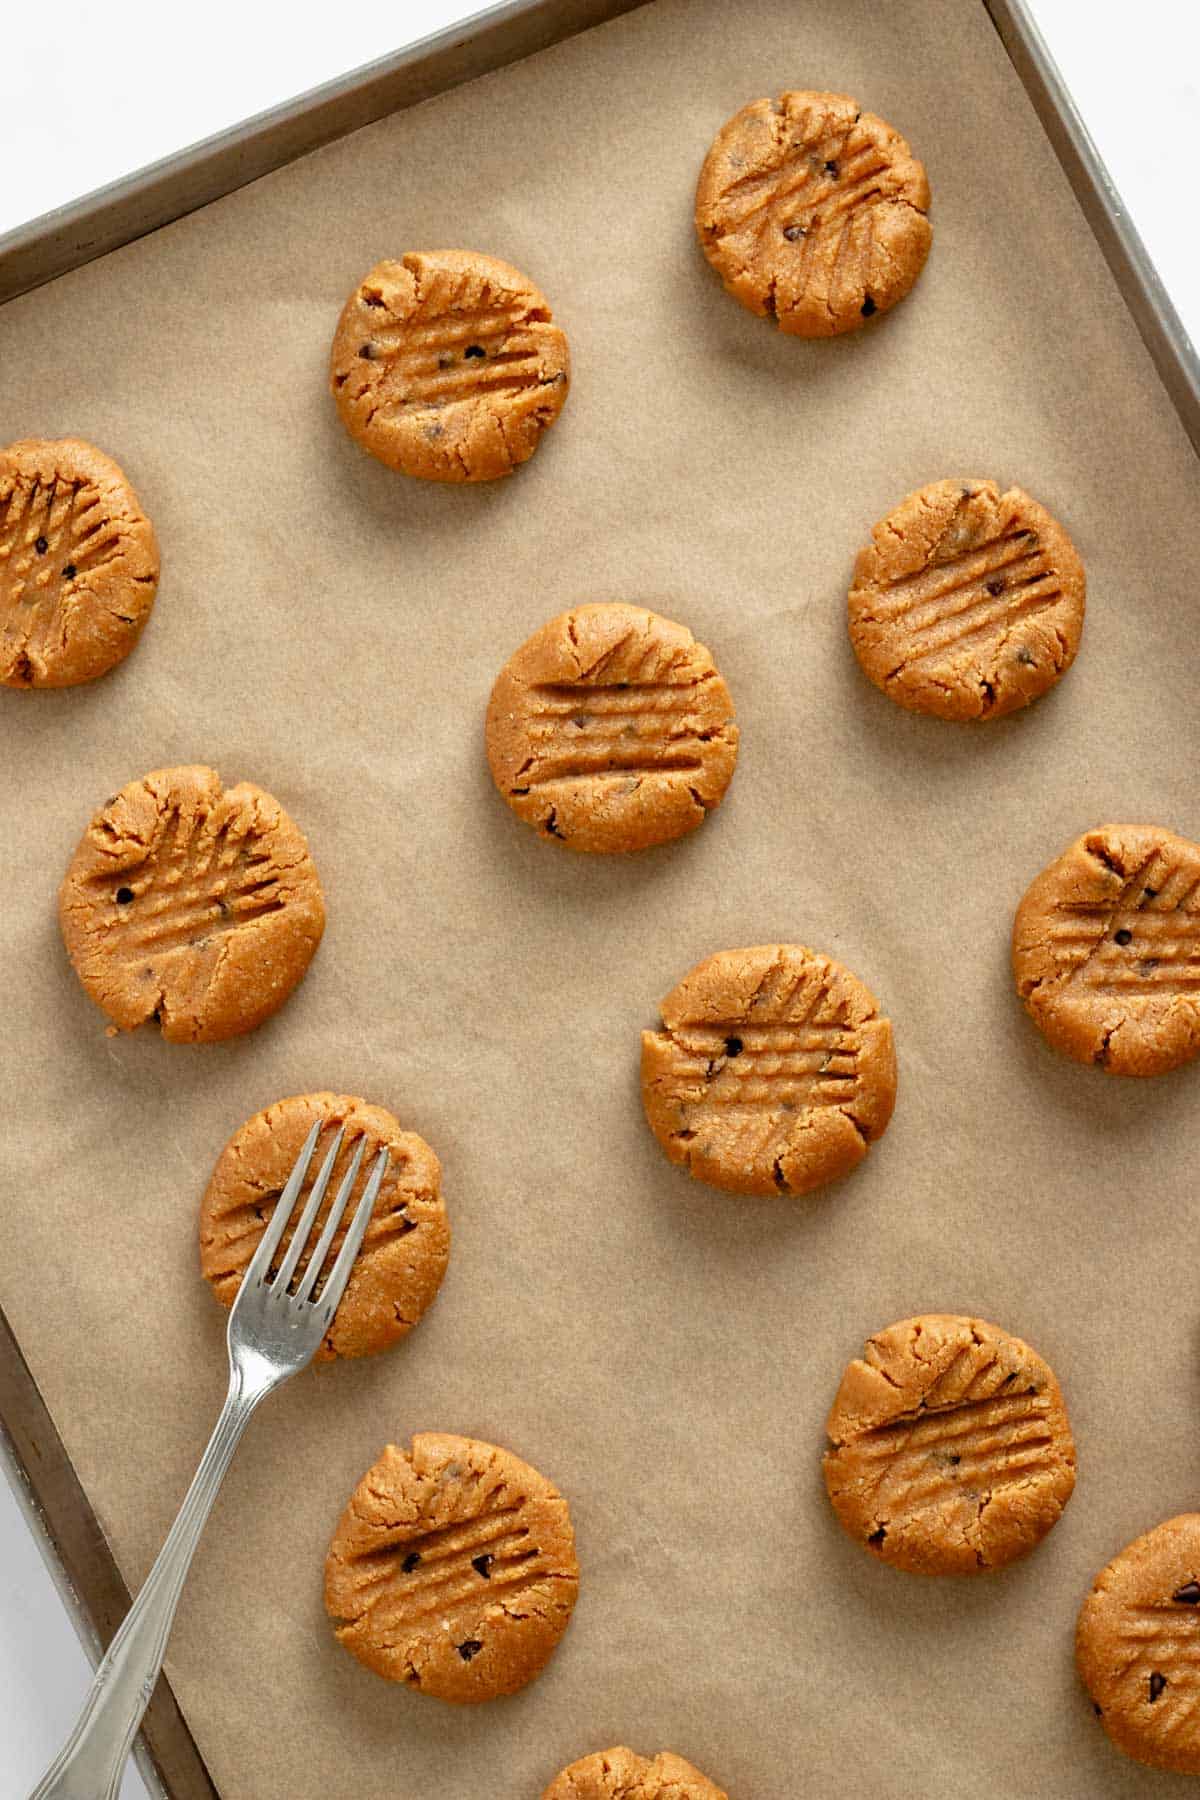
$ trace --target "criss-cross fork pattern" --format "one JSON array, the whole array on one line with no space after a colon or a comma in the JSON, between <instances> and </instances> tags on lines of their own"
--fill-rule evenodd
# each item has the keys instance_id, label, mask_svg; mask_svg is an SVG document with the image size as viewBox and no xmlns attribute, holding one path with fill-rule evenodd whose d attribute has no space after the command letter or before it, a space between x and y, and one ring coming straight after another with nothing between
<instances>
[{"instance_id":1,"label":"criss-cross fork pattern","mask_svg":"<svg viewBox=\"0 0 1200 1800\"><path fill-rule=\"evenodd\" d=\"M85 577L93 576L120 553L120 532L103 501L100 491L90 482L16 477L7 493L0 493L0 629L7 644L20 646L27 655L42 655L61 630L62 604Z\"/></svg>"},{"instance_id":2,"label":"criss-cross fork pattern","mask_svg":"<svg viewBox=\"0 0 1200 1800\"><path fill-rule=\"evenodd\" d=\"M1145 1697L1155 1705L1152 1722L1155 1734L1171 1741L1193 1731L1200 1716L1200 1616L1196 1607L1168 1602L1123 1607L1117 1633L1124 1659L1113 1671L1120 1679L1131 1677L1145 1685Z\"/></svg>"},{"instance_id":3,"label":"criss-cross fork pattern","mask_svg":"<svg viewBox=\"0 0 1200 1800\"><path fill-rule=\"evenodd\" d=\"M167 813L143 864L129 870L96 878L108 892L115 922L120 925L119 955L129 964L209 945L212 941L284 905L277 864L254 831L250 817L227 810L221 815L198 815L175 806Z\"/></svg>"},{"instance_id":4,"label":"criss-cross fork pattern","mask_svg":"<svg viewBox=\"0 0 1200 1800\"><path fill-rule=\"evenodd\" d=\"M461 311L448 302L446 311L396 324L380 322L357 352L364 362L385 364L390 397L403 406L435 409L457 402L514 395L544 382L543 348L536 325L541 321L524 304Z\"/></svg>"},{"instance_id":5,"label":"criss-cross fork pattern","mask_svg":"<svg viewBox=\"0 0 1200 1800\"><path fill-rule=\"evenodd\" d=\"M874 619L891 630L904 648L900 663L906 669L937 661L966 650L976 653L996 647L1018 619L1046 610L1062 599L1062 588L1049 556L1031 528L1010 529L911 575L887 584L871 608Z\"/></svg>"},{"instance_id":6,"label":"criss-cross fork pattern","mask_svg":"<svg viewBox=\"0 0 1200 1800\"><path fill-rule=\"evenodd\" d=\"M1155 849L1128 875L1116 899L1059 903L1049 937L1055 954L1069 981L1101 993L1142 998L1167 999L1178 995L1200 993L1200 869L1172 863L1161 850Z\"/></svg>"},{"instance_id":7,"label":"criss-cross fork pattern","mask_svg":"<svg viewBox=\"0 0 1200 1800\"><path fill-rule=\"evenodd\" d=\"M532 705L526 723L531 752L518 779L523 788L606 775L651 776L677 771L696 772L702 768L702 744L711 734L696 723L698 682L631 681L607 684L594 682L543 684L531 690Z\"/></svg>"}]
</instances>

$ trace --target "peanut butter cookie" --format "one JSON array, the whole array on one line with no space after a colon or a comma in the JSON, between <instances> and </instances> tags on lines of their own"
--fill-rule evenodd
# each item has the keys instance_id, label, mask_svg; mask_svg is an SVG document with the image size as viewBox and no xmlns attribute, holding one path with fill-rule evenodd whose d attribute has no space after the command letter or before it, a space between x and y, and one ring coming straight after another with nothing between
<instances>
[{"instance_id":1,"label":"peanut butter cookie","mask_svg":"<svg viewBox=\"0 0 1200 1800\"><path fill-rule=\"evenodd\" d=\"M583 1758L562 1771L544 1792L543 1800L729 1800L727 1795L689 1763L666 1751L649 1760L624 1747L618 1747Z\"/></svg>"},{"instance_id":2,"label":"peanut butter cookie","mask_svg":"<svg viewBox=\"0 0 1200 1800\"><path fill-rule=\"evenodd\" d=\"M403 1130L391 1113L351 1096L319 1093L284 1099L249 1118L230 1139L217 1163L203 1199L200 1218L201 1270L222 1305L230 1306L311 1126L320 1120L323 1130L292 1220L297 1220L337 1128L345 1127L343 1144L309 1241L314 1244L360 1139L367 1142L359 1178L329 1252L329 1266L340 1248L379 1149L389 1151L388 1170L342 1300L318 1358L366 1356L389 1348L415 1325L436 1296L448 1262L450 1233L441 1193L439 1161L423 1138ZM294 1234L289 1226L275 1262L281 1263Z\"/></svg>"},{"instance_id":3,"label":"peanut butter cookie","mask_svg":"<svg viewBox=\"0 0 1200 1800\"><path fill-rule=\"evenodd\" d=\"M772 945L718 952L694 967L661 1004L662 1028L642 1035L641 1086L647 1120L667 1155L698 1180L746 1194L802 1194L852 1170L886 1128L895 1103L896 1067L891 1025L866 987L837 962L801 946Z\"/></svg>"},{"instance_id":4,"label":"peanut butter cookie","mask_svg":"<svg viewBox=\"0 0 1200 1800\"><path fill-rule=\"evenodd\" d=\"M431 481L485 482L508 474L530 457L561 411L569 386L569 346L543 294L512 265L474 251L413 252L375 266L346 301L332 345L331 388L347 432L364 448L394 470Z\"/></svg>"},{"instance_id":5,"label":"peanut butter cookie","mask_svg":"<svg viewBox=\"0 0 1200 1800\"><path fill-rule=\"evenodd\" d=\"M1098 1574L1079 1612L1076 1635L1076 1658L1080 1674L1111 1743L1137 1761L1177 1773L1200 1774L1200 1739L1195 1724L1200 1697L1200 1514L1190 1513L1171 1518L1127 1546Z\"/></svg>"},{"instance_id":6,"label":"peanut butter cookie","mask_svg":"<svg viewBox=\"0 0 1200 1800\"><path fill-rule=\"evenodd\" d=\"M1059 1519L1075 1484L1075 1450L1060 1389L1049 1367L1028 1345L991 1324L964 1317L930 1315L898 1322L868 1340L863 1359L848 1364L826 1426L832 1445L823 1458L828 1494L843 1529L880 1559L898 1568L925 1574L972 1574L1004 1566L1031 1550Z\"/></svg>"},{"instance_id":7,"label":"peanut butter cookie","mask_svg":"<svg viewBox=\"0 0 1200 1800\"><path fill-rule=\"evenodd\" d=\"M1078 839L1032 883L1018 907L1013 927L1012 960L1018 992L1046 1040L1066 1055L1121 1075L1153 1076L1188 1062L1200 1052L1200 847L1164 828L1144 825L1104 825Z\"/></svg>"},{"instance_id":8,"label":"peanut butter cookie","mask_svg":"<svg viewBox=\"0 0 1200 1800\"><path fill-rule=\"evenodd\" d=\"M1073 544L1061 525L1023 490L1014 487L1002 494L994 481L940 480L910 495L872 530L872 542L858 555L849 600L849 632L857 659L871 680L902 707L952 720L989 719L1011 712L1047 692L1070 667L1078 650L1085 612L1086 576Z\"/></svg>"},{"instance_id":9,"label":"peanut butter cookie","mask_svg":"<svg viewBox=\"0 0 1200 1800\"><path fill-rule=\"evenodd\" d=\"M225 790L216 772L200 765L157 770L127 785L95 814L75 853L59 892L59 922L70 959L87 993L120 1029L131 1030L153 1019L170 1042L214 1041L251 1030L276 1012L302 978L323 934L324 908L320 884L303 836L273 796L246 782Z\"/></svg>"},{"instance_id":10,"label":"peanut butter cookie","mask_svg":"<svg viewBox=\"0 0 1200 1800\"><path fill-rule=\"evenodd\" d=\"M122 470L106 454L80 439L19 441L0 450L0 683L13 687L64 687L86 682L106 673L132 650L153 607L159 574L159 552L154 532Z\"/></svg>"},{"instance_id":11,"label":"peanut butter cookie","mask_svg":"<svg viewBox=\"0 0 1200 1800\"><path fill-rule=\"evenodd\" d=\"M846 334L900 302L915 283L930 249L929 187L924 168L897 131L844 95L800 90L747 105L720 129L703 165L696 194L695 223L703 251L730 293L752 312L773 317L783 332L811 338Z\"/></svg>"},{"instance_id":12,"label":"peanut butter cookie","mask_svg":"<svg viewBox=\"0 0 1200 1800\"><path fill-rule=\"evenodd\" d=\"M370 1670L429 1695L456 1703L480 1702L517 1691L539 1673L558 1643L571 1617L579 1584L573 1532L566 1501L547 1479L504 1449L463 1437L428 1433L415 1435L409 1453L390 1445L359 1483L336 1530L325 1565L325 1603L340 1642Z\"/></svg>"},{"instance_id":13,"label":"peanut butter cookie","mask_svg":"<svg viewBox=\"0 0 1200 1800\"><path fill-rule=\"evenodd\" d=\"M495 682L486 717L486 747L494 782L510 806L542 835L584 852L629 852L664 842L694 830L721 801L736 763L738 736L731 696L709 653L686 628L639 607L625 604L583 605L548 622L514 654Z\"/></svg>"}]
</instances>

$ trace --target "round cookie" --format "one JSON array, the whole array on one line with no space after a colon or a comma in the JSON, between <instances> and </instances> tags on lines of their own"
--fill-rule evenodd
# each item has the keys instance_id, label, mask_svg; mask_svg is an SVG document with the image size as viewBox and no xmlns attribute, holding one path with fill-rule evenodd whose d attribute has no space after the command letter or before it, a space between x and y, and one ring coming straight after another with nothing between
<instances>
[{"instance_id":1,"label":"round cookie","mask_svg":"<svg viewBox=\"0 0 1200 1800\"><path fill-rule=\"evenodd\" d=\"M722 800L736 764L738 737L732 700L708 650L684 627L640 607L622 603L583 605L548 622L513 655L494 683L486 718L486 748L494 783L513 810L546 837L587 852L631 852L676 838L696 828Z\"/></svg>"},{"instance_id":2,"label":"round cookie","mask_svg":"<svg viewBox=\"0 0 1200 1800\"><path fill-rule=\"evenodd\" d=\"M901 135L846 95L800 90L747 105L720 129L706 157L696 190L695 221L700 245L729 292L755 314L773 316L784 333L818 339L851 332L898 303L916 282L930 249L929 187L924 168Z\"/></svg>"},{"instance_id":3,"label":"round cookie","mask_svg":"<svg viewBox=\"0 0 1200 1800\"><path fill-rule=\"evenodd\" d=\"M936 482L906 497L872 532L871 543L857 556L848 607L850 639L863 671L889 697L907 709L954 720L993 719L1027 704L1050 689L1074 662L1083 626L1086 588L1083 566L1066 531L1045 509L1018 487L1002 493L992 481L948 479Z\"/></svg>"},{"instance_id":4,"label":"round cookie","mask_svg":"<svg viewBox=\"0 0 1200 1800\"><path fill-rule=\"evenodd\" d=\"M547 1479L503 1448L449 1434L416 1434L409 1453L390 1445L358 1485L337 1527L325 1564L325 1604L341 1644L376 1674L449 1702L474 1703L513 1693L540 1673L570 1620L579 1584L573 1532L566 1501Z\"/></svg>"},{"instance_id":5,"label":"round cookie","mask_svg":"<svg viewBox=\"0 0 1200 1800\"><path fill-rule=\"evenodd\" d=\"M95 814L72 858L59 893L59 919L67 953L87 993L120 1030L133 1030L152 1018L171 1042L218 1041L251 1030L276 1012L302 978L322 936L325 904L305 839L274 797L248 782L224 790L217 772L203 766L184 766L152 772L126 786Z\"/></svg>"},{"instance_id":6,"label":"round cookie","mask_svg":"<svg viewBox=\"0 0 1200 1800\"><path fill-rule=\"evenodd\" d=\"M1060 1389L1050 1368L1027 1344L991 1324L965 1317L929 1315L896 1323L867 1341L863 1359L848 1364L826 1424L831 1444L822 1461L826 1487L839 1521L852 1538L897 1568L930 1575L973 1574L1002 1567L1031 1550L1059 1519L1075 1484L1075 1450Z\"/></svg>"},{"instance_id":7,"label":"round cookie","mask_svg":"<svg viewBox=\"0 0 1200 1800\"><path fill-rule=\"evenodd\" d=\"M1012 961L1018 992L1045 1038L1065 1055L1121 1075L1153 1076L1188 1062L1200 1052L1200 847L1164 828L1141 825L1105 825L1083 835L1033 881L1017 909L1012 933Z\"/></svg>"},{"instance_id":8,"label":"round cookie","mask_svg":"<svg viewBox=\"0 0 1200 1800\"><path fill-rule=\"evenodd\" d=\"M563 407L569 384L569 346L543 294L518 270L504 262L475 251L414 252L377 264L347 299L331 347L331 388L346 430L367 451L398 472L437 482L478 482L506 476L531 456Z\"/></svg>"},{"instance_id":9,"label":"round cookie","mask_svg":"<svg viewBox=\"0 0 1200 1800\"><path fill-rule=\"evenodd\" d=\"M1200 1739L1194 1726L1200 1687L1200 1514L1188 1513L1169 1519L1124 1548L1095 1579L1079 1613L1076 1634L1076 1665L1112 1744L1137 1761L1177 1773L1200 1774Z\"/></svg>"},{"instance_id":10,"label":"round cookie","mask_svg":"<svg viewBox=\"0 0 1200 1800\"><path fill-rule=\"evenodd\" d=\"M80 439L16 441L0 451L0 684L18 688L73 686L103 675L132 650L153 607L159 573L159 552L154 532L121 468L101 451Z\"/></svg>"},{"instance_id":11,"label":"round cookie","mask_svg":"<svg viewBox=\"0 0 1200 1800\"><path fill-rule=\"evenodd\" d=\"M422 1138L402 1129L391 1113L357 1098L327 1092L284 1099L249 1118L230 1139L218 1160L202 1202L200 1218L200 1268L222 1304L229 1308L312 1125L321 1120L323 1128L293 1220L298 1219L337 1127L345 1126L345 1138L309 1240L313 1246L360 1140L367 1140L358 1180L328 1254L330 1266L341 1246L379 1149L389 1151L388 1170L342 1300L317 1358L366 1356L389 1348L417 1323L436 1296L447 1265L451 1235L440 1190L440 1164ZM281 1262L294 1234L289 1226L275 1262Z\"/></svg>"},{"instance_id":12,"label":"round cookie","mask_svg":"<svg viewBox=\"0 0 1200 1800\"><path fill-rule=\"evenodd\" d=\"M661 1004L662 1029L642 1034L641 1087L647 1120L669 1158L706 1183L743 1194L802 1194L853 1169L886 1128L895 1102L896 1066L891 1025L866 987L839 963L801 946L770 945L718 952L695 966Z\"/></svg>"},{"instance_id":13,"label":"round cookie","mask_svg":"<svg viewBox=\"0 0 1200 1800\"><path fill-rule=\"evenodd\" d=\"M562 1771L545 1791L542 1800L728 1800L728 1796L691 1764L668 1752L661 1752L652 1759L644 1758L626 1747L618 1747L582 1758Z\"/></svg>"}]
</instances>

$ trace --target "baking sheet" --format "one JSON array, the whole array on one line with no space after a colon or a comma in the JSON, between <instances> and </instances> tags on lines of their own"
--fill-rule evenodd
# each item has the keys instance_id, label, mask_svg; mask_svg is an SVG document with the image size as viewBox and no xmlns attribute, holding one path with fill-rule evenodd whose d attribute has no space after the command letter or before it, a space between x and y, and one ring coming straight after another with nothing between
<instances>
[{"instance_id":1,"label":"baking sheet","mask_svg":"<svg viewBox=\"0 0 1200 1800\"><path fill-rule=\"evenodd\" d=\"M263 1411L239 1453L180 1610L167 1671L223 1796L533 1796L572 1757L619 1740L686 1754L742 1800L843 1792L849 1752L862 1796L1141 1796L1167 1785L1110 1752L1071 1671L1073 1613L1091 1575L1127 1538L1196 1501L1197 1323L1188 1251L1200 1075L1125 1085L1052 1057L1013 998L1006 965L1010 914L1030 876L1082 829L1107 818L1150 818L1199 837L1191 531L1200 498L1198 467L986 16L954 0L657 4L324 150L0 312L0 432L88 435L124 463L161 535L165 569L156 613L136 654L110 679L70 694L1 695L7 978L4 1306L130 1583L142 1580L193 1469L224 1391L223 1318L196 1275L195 1209L219 1147L247 1114L283 1094L334 1085L389 1104L443 1159L456 1243L442 1297L416 1333L388 1357L305 1376ZM307 981L277 1020L239 1044L185 1050L144 1035L112 1042L64 963L52 893L93 804L146 768L195 758L272 788L307 832L328 894L330 929ZM377 1682L333 1644L320 1605L321 1558L345 1495L384 1442L430 1427L502 1441L557 1479L573 1504L584 1578L575 1623L543 1678L515 1700L458 1713ZM1028 1563L977 1584L926 1583L876 1566L839 1533L820 1486L821 1425L842 1366L873 1328L920 1309L977 1311L1030 1338L1062 1379L1080 1447L1080 1485L1061 1525ZM895 1021L902 1084L895 1120L860 1172L818 1201L758 1203L707 1192L664 1163L637 1102L638 1031L679 976L710 949L780 937L831 951L868 980ZM481 716L495 669L539 622L572 602L621 597L683 619L713 650L740 707L741 763L725 806L689 841L627 862L575 858L536 841L491 790ZM844 587L867 525L913 486L948 472L1022 481L1065 520L1088 565L1091 610L1076 669L1027 715L972 731L904 716L859 675L844 634ZM935 251L913 297L875 329L833 344L792 343L724 297L692 242L694 172L715 127L745 99L799 83L849 90L910 135L934 186ZM574 392L536 459L510 482L461 493L404 482L353 449L323 389L328 341L345 291L380 255L431 244L472 244L517 262L546 290L573 343Z\"/></svg>"}]
</instances>

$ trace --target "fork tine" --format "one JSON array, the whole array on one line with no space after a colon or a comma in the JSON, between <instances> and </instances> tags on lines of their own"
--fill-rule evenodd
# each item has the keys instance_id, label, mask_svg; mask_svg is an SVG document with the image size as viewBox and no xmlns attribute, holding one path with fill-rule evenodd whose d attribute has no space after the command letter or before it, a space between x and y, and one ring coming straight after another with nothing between
<instances>
[{"instance_id":1,"label":"fork tine","mask_svg":"<svg viewBox=\"0 0 1200 1800\"><path fill-rule=\"evenodd\" d=\"M286 1292L303 1252L330 1179L344 1136L344 1126L339 1126L314 1184L273 1285L278 1292Z\"/></svg>"},{"instance_id":2,"label":"fork tine","mask_svg":"<svg viewBox=\"0 0 1200 1800\"><path fill-rule=\"evenodd\" d=\"M319 1305L323 1311L323 1322L326 1326L336 1312L367 1229L377 1197L389 1166L389 1155L386 1148L381 1150L374 1164L363 1195L339 1253L324 1287Z\"/></svg>"},{"instance_id":3,"label":"fork tine","mask_svg":"<svg viewBox=\"0 0 1200 1800\"><path fill-rule=\"evenodd\" d=\"M266 1279L272 1260L284 1233L310 1165L323 1123L318 1120L310 1129L265 1231L246 1270L240 1287L248 1288L256 1282Z\"/></svg>"},{"instance_id":4,"label":"fork tine","mask_svg":"<svg viewBox=\"0 0 1200 1800\"><path fill-rule=\"evenodd\" d=\"M330 1209L323 1231L300 1282L295 1297L298 1302L307 1301L313 1291L333 1238L354 1188L366 1147L366 1136L361 1136L349 1168L341 1183L336 1197Z\"/></svg>"}]
</instances>

